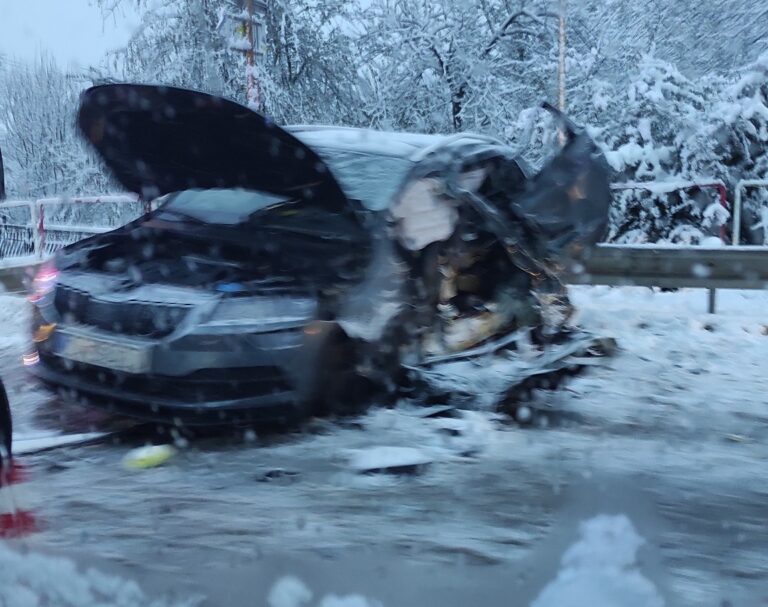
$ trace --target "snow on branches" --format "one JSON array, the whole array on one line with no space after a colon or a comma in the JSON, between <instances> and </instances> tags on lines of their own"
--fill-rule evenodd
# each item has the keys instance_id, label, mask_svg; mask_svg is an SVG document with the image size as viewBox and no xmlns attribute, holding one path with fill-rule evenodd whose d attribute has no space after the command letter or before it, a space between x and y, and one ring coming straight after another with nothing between
<instances>
[{"instance_id":1,"label":"snow on branches","mask_svg":"<svg viewBox=\"0 0 768 607\"><path fill-rule=\"evenodd\" d=\"M210 92L248 103L248 77L258 85L258 95L249 100L278 123L320 123L433 133L476 131L505 139L535 166L556 149L555 130L547 115L535 108L557 97L557 3L546 0L269 0L267 14L259 16L263 33L258 60L247 66L245 37L233 24L242 18L242 3L236 0L96 0L108 17L128 4L140 13L140 24L125 47L112 53L106 63L83 80L68 80L51 65L0 72L0 144L7 157L11 195L97 192L109 183L78 140L71 124L78 90L95 81L127 81L176 85ZM670 23L660 23L658 15L677 15L682 9L674 2L609 3L588 0L568 4L567 114L586 127L603 148L619 182L723 181L731 189L740 178L768 178L768 52L740 70L711 71L735 63L735 56L682 58L689 42L666 33L663 40L654 33ZM727 220L712 191L635 189L617 193L610 234L614 240L697 242ZM747 193L747 227L761 223L768 195L757 189ZM747 0L714 0L727 24L742 23ZM712 27L703 8L691 12L685 31Z\"/></svg>"}]
</instances>

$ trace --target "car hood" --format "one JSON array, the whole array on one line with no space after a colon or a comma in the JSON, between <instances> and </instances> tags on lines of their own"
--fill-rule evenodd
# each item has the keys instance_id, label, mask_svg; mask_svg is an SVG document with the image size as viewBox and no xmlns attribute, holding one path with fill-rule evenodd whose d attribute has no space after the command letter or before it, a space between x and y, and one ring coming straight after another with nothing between
<instances>
[{"instance_id":1,"label":"car hood","mask_svg":"<svg viewBox=\"0 0 768 607\"><path fill-rule=\"evenodd\" d=\"M128 84L112 84L93 87L83 93L78 114L78 125L85 138L96 150L122 186L148 200L172 192L194 188L244 188L293 197L310 198L336 212L348 207L346 197L326 165L313 150L265 117L235 102L201 92L171 87Z\"/></svg>"}]
</instances>

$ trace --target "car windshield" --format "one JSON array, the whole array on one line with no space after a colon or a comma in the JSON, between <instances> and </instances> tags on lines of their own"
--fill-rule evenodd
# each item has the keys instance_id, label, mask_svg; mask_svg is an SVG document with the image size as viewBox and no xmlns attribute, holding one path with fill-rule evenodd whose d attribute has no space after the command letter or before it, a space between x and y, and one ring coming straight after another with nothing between
<instances>
[{"instance_id":1,"label":"car windshield","mask_svg":"<svg viewBox=\"0 0 768 607\"><path fill-rule=\"evenodd\" d=\"M262 192L240 189L193 189L180 192L169 197L166 202L159 207L159 211L172 218L176 217L182 220L186 217L192 220L208 223L235 225L245 222L255 213L270 207L287 202L289 199L283 196L277 196Z\"/></svg>"},{"instance_id":2,"label":"car windshield","mask_svg":"<svg viewBox=\"0 0 768 607\"><path fill-rule=\"evenodd\" d=\"M404 158L388 155L320 147L315 149L322 159L326 162L348 198L360 201L368 210L379 211L388 208L408 174L414 165L412 161Z\"/></svg>"}]
</instances>

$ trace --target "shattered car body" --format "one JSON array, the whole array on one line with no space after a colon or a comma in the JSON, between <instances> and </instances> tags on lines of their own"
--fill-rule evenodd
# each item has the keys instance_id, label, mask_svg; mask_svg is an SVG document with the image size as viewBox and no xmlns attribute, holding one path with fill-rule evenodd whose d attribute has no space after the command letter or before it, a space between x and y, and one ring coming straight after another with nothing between
<instances>
[{"instance_id":1,"label":"shattered car body","mask_svg":"<svg viewBox=\"0 0 768 607\"><path fill-rule=\"evenodd\" d=\"M266 419L283 420L314 414L355 412L361 404L419 388L443 390L441 367L519 353L521 340L528 344L525 372L492 391L496 398L531 377L568 366L568 358L586 344L564 331L561 322L546 322L546 295L563 294L556 273L558 258L594 244L604 230L610 198L605 163L588 137L564 122L570 141L549 166L532 179L512 149L495 139L467 134L451 136L417 135L332 127L301 126L280 128L261 115L231 101L193 91L140 85L106 85L87 90L79 114L79 127L124 187L153 201L154 210L126 226L67 247L38 274L31 297L34 304L35 375L68 395L139 417L198 424Z\"/></svg>"}]
</instances>

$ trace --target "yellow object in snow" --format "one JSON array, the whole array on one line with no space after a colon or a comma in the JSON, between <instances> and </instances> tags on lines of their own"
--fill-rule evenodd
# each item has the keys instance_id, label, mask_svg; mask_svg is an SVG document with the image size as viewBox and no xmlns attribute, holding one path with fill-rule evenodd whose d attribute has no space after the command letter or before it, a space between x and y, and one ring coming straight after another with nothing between
<instances>
[{"instance_id":1,"label":"yellow object in snow","mask_svg":"<svg viewBox=\"0 0 768 607\"><path fill-rule=\"evenodd\" d=\"M145 469L160 466L176 454L176 450L171 445L159 445L157 446L150 446L134 449L127 453L123 460L123 466L128 469Z\"/></svg>"}]
</instances>

